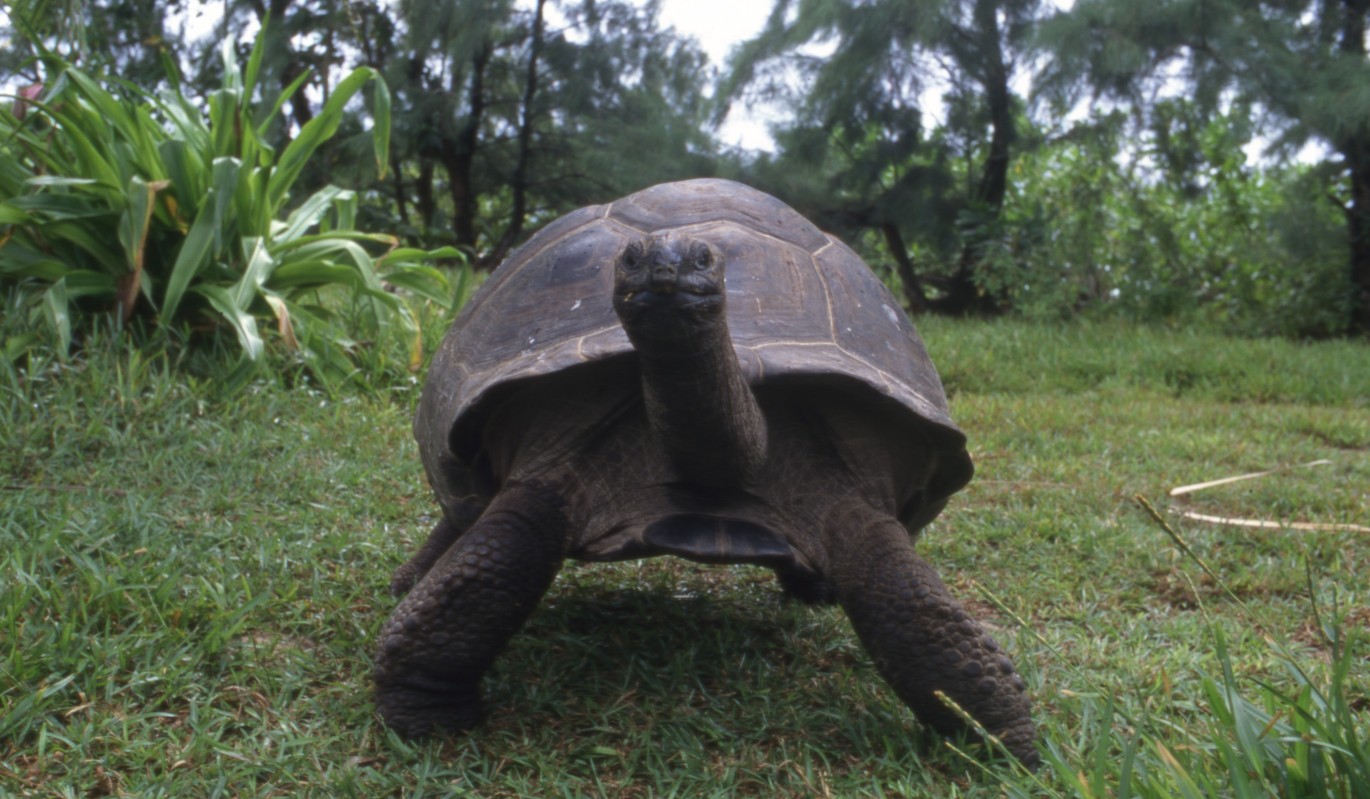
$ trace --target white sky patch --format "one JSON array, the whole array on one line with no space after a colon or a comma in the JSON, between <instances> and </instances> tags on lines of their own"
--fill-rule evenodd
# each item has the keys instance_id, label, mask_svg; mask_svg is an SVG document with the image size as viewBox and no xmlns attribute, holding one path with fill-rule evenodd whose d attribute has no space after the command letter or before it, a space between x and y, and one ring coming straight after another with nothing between
<instances>
[{"instance_id":1,"label":"white sky patch","mask_svg":"<svg viewBox=\"0 0 1370 799\"><path fill-rule=\"evenodd\" d=\"M772 0L662 0L658 22L663 28L672 27L678 34L694 38L716 68L723 70L734 47L756 36L762 29L773 5ZM776 145L768 130L768 124L779 116L775 109L748 108L745 103L734 103L716 134L723 145L748 150L774 151Z\"/></svg>"},{"instance_id":2,"label":"white sky patch","mask_svg":"<svg viewBox=\"0 0 1370 799\"><path fill-rule=\"evenodd\" d=\"M695 38L716 65L722 65L734 46L753 37L762 29L772 7L772 0L662 0L659 19L663 26L674 27L678 32Z\"/></svg>"}]
</instances>

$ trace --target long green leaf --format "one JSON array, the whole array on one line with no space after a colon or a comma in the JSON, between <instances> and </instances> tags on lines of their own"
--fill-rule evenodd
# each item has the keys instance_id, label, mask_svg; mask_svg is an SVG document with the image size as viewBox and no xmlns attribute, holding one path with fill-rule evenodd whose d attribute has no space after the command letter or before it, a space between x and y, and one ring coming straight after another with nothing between
<instances>
[{"instance_id":1,"label":"long green leaf","mask_svg":"<svg viewBox=\"0 0 1370 799\"><path fill-rule=\"evenodd\" d=\"M209 98L211 150L212 157L235 157L239 156L238 137L241 121L241 105L243 98L240 90L221 89L212 93Z\"/></svg>"},{"instance_id":2,"label":"long green leaf","mask_svg":"<svg viewBox=\"0 0 1370 799\"><path fill-rule=\"evenodd\" d=\"M26 278L32 278L49 283L58 280L71 271L69 266L48 254L25 245L24 241L17 239L10 239L0 250L0 277L17 281Z\"/></svg>"},{"instance_id":3,"label":"long green leaf","mask_svg":"<svg viewBox=\"0 0 1370 799\"><path fill-rule=\"evenodd\" d=\"M127 108L112 95L81 70L76 68L69 68L66 74L79 91L82 96L94 106L99 115L130 139L137 139L137 126L134 120L129 114Z\"/></svg>"},{"instance_id":4,"label":"long green leaf","mask_svg":"<svg viewBox=\"0 0 1370 799\"><path fill-rule=\"evenodd\" d=\"M296 291L312 289L330 285L346 286L358 290L365 286L365 279L354 269L325 260L306 260L280 264L271 274L268 285L271 289L281 291Z\"/></svg>"},{"instance_id":5,"label":"long green leaf","mask_svg":"<svg viewBox=\"0 0 1370 799\"><path fill-rule=\"evenodd\" d=\"M69 77L80 93L95 109L102 130L108 138L106 142L112 146L125 145L134 162L144 169L154 168L156 163L156 144L154 140L166 137L164 131L146 112L121 100L79 69L73 68L67 71ZM132 176L131 164L124 164L125 168L120 170L122 180ZM139 92L136 86L128 85L132 92Z\"/></svg>"},{"instance_id":6,"label":"long green leaf","mask_svg":"<svg viewBox=\"0 0 1370 799\"><path fill-rule=\"evenodd\" d=\"M117 216L109 214L109 224L85 225L69 220L54 221L42 226L43 235L51 241L67 242L82 250L94 263L110 274L119 274L125 271L123 260L107 238ZM79 266L73 262L72 266Z\"/></svg>"},{"instance_id":7,"label":"long green leaf","mask_svg":"<svg viewBox=\"0 0 1370 799\"><path fill-rule=\"evenodd\" d=\"M66 142L73 150L77 160L62 171L93 179L101 186L121 191L119 175L108 157L93 141L108 142L108 133L100 123L98 114L75 103L68 110L59 111L49 110L50 114L61 127ZM87 132L84 127L96 127L95 131Z\"/></svg>"},{"instance_id":8,"label":"long green leaf","mask_svg":"<svg viewBox=\"0 0 1370 799\"><path fill-rule=\"evenodd\" d=\"M155 194L161 186L151 185L141 178L136 176L131 179L127 193L127 207L121 216L118 231L118 237L123 250L127 267L130 272L138 273L142 271L144 250Z\"/></svg>"},{"instance_id":9,"label":"long green leaf","mask_svg":"<svg viewBox=\"0 0 1370 799\"><path fill-rule=\"evenodd\" d=\"M118 301L122 318L128 318L133 309L140 289L145 285L144 272L146 241L156 193L170 184L168 180L150 184L135 175L130 182L127 207L120 219L118 237L124 252L128 273L124 278L125 282L120 284Z\"/></svg>"},{"instance_id":10,"label":"long green leaf","mask_svg":"<svg viewBox=\"0 0 1370 799\"><path fill-rule=\"evenodd\" d=\"M383 79L378 77L373 83L373 116L374 126L372 132L373 146L376 162L378 179L384 179L388 171L391 127L391 96L387 85Z\"/></svg>"},{"instance_id":11,"label":"long green leaf","mask_svg":"<svg viewBox=\"0 0 1370 799\"><path fill-rule=\"evenodd\" d=\"M411 266L386 273L383 277L384 281L406 290L447 310L451 299L452 286L441 271L430 267Z\"/></svg>"},{"instance_id":12,"label":"long green leaf","mask_svg":"<svg viewBox=\"0 0 1370 799\"><path fill-rule=\"evenodd\" d=\"M60 193L43 192L45 193L16 196L9 199L10 205L33 214L42 216L49 220L75 220L109 216L112 210L92 194Z\"/></svg>"},{"instance_id":13,"label":"long green leaf","mask_svg":"<svg viewBox=\"0 0 1370 799\"><path fill-rule=\"evenodd\" d=\"M174 319L182 297L194 278L208 262L212 245L216 235L212 202L203 204L180 249L169 276L160 313L165 323Z\"/></svg>"},{"instance_id":14,"label":"long green leaf","mask_svg":"<svg viewBox=\"0 0 1370 799\"><path fill-rule=\"evenodd\" d=\"M97 185L98 181L94 179L53 175L41 175L28 178L25 183L35 187L80 187Z\"/></svg>"},{"instance_id":15,"label":"long green leaf","mask_svg":"<svg viewBox=\"0 0 1370 799\"><path fill-rule=\"evenodd\" d=\"M220 286L208 285L197 285L192 291L205 297L216 311L232 326L245 353L250 360L257 360L263 354L264 344L258 332L255 318L243 308L236 305L231 294Z\"/></svg>"},{"instance_id":16,"label":"long green leaf","mask_svg":"<svg viewBox=\"0 0 1370 799\"><path fill-rule=\"evenodd\" d=\"M276 266L276 262L260 237L248 237L243 239L242 244L245 267L242 277L234 287L232 298L234 305L240 308L247 308L261 292Z\"/></svg>"},{"instance_id":17,"label":"long green leaf","mask_svg":"<svg viewBox=\"0 0 1370 799\"><path fill-rule=\"evenodd\" d=\"M268 135L269 128L276 116L293 95L302 88L307 81L314 75L313 70L306 70L287 86L278 96L273 103L269 111L257 126L258 139L265 139Z\"/></svg>"},{"instance_id":18,"label":"long green leaf","mask_svg":"<svg viewBox=\"0 0 1370 799\"><path fill-rule=\"evenodd\" d=\"M447 259L465 262L465 255L455 247L445 246L429 250L411 247L397 247L391 250L378 260L379 265L409 261L430 261Z\"/></svg>"},{"instance_id":19,"label":"long green leaf","mask_svg":"<svg viewBox=\"0 0 1370 799\"><path fill-rule=\"evenodd\" d=\"M330 185L318 191L296 209L287 219L284 227L273 235L273 247L304 236L308 230L318 224L333 204L341 198L348 196L356 196L353 192Z\"/></svg>"},{"instance_id":20,"label":"long green leaf","mask_svg":"<svg viewBox=\"0 0 1370 799\"><path fill-rule=\"evenodd\" d=\"M262 21L258 34L255 38L249 56L245 72L241 76L241 87L245 97L252 97L257 85L258 78L263 60L267 36L271 21L269 13ZM236 53L227 54L224 61L226 81L231 63L236 73Z\"/></svg>"},{"instance_id":21,"label":"long green leaf","mask_svg":"<svg viewBox=\"0 0 1370 799\"><path fill-rule=\"evenodd\" d=\"M234 209L234 199L238 183L238 176L241 164L235 157L221 157L214 160L211 167L211 192L214 217L214 252L225 252L229 247L231 237L237 235L236 226L232 224L232 213Z\"/></svg>"},{"instance_id":22,"label":"long green leaf","mask_svg":"<svg viewBox=\"0 0 1370 799\"><path fill-rule=\"evenodd\" d=\"M370 67L358 67L338 84L318 115L307 123L282 154L275 170L268 181L267 196L270 207L277 210L284 204L291 188L308 160L322 143L335 134L342 120L345 106L366 82L376 77L378 73Z\"/></svg>"},{"instance_id":23,"label":"long green leaf","mask_svg":"<svg viewBox=\"0 0 1370 799\"><path fill-rule=\"evenodd\" d=\"M161 123L153 119L150 105L144 104L133 110L137 123L135 129L137 141L133 143L133 152L140 175L153 182L167 177L160 158L159 144L169 136Z\"/></svg>"},{"instance_id":24,"label":"long green leaf","mask_svg":"<svg viewBox=\"0 0 1370 799\"><path fill-rule=\"evenodd\" d=\"M64 279L52 284L43 294L43 305L44 313L58 338L59 344L59 353L64 357L69 352L72 338L69 300L66 291L66 285Z\"/></svg>"},{"instance_id":25,"label":"long green leaf","mask_svg":"<svg viewBox=\"0 0 1370 799\"><path fill-rule=\"evenodd\" d=\"M173 140L184 140L191 150L199 154L207 161L210 140L209 133L202 114L183 96L174 92L164 91L157 98L156 106L174 127Z\"/></svg>"},{"instance_id":26,"label":"long green leaf","mask_svg":"<svg viewBox=\"0 0 1370 799\"><path fill-rule=\"evenodd\" d=\"M66 294L69 299L76 299L87 296L104 297L112 297L117 287L115 275L80 269L67 272L63 278L66 288Z\"/></svg>"},{"instance_id":27,"label":"long green leaf","mask_svg":"<svg viewBox=\"0 0 1370 799\"><path fill-rule=\"evenodd\" d=\"M331 205L332 214L321 220L319 230L332 234L355 229L357 214L360 208L360 200L356 192L347 192L339 195Z\"/></svg>"},{"instance_id":28,"label":"long green leaf","mask_svg":"<svg viewBox=\"0 0 1370 799\"><path fill-rule=\"evenodd\" d=\"M250 161L243 161L249 167L240 170L234 198L237 216L238 230L241 235L250 236L266 237L270 235L273 227L273 214L265 198L265 174L266 170L252 167Z\"/></svg>"},{"instance_id":29,"label":"long green leaf","mask_svg":"<svg viewBox=\"0 0 1370 799\"><path fill-rule=\"evenodd\" d=\"M365 286L370 289L378 291L383 289L372 258L365 249L353 241L341 238L329 240L321 240L309 246L291 252L291 258L300 257L317 258L331 260L335 258L344 257L361 277Z\"/></svg>"},{"instance_id":30,"label":"long green leaf","mask_svg":"<svg viewBox=\"0 0 1370 799\"><path fill-rule=\"evenodd\" d=\"M29 214L23 210L7 203L0 203L0 224L17 225L28 224L31 220Z\"/></svg>"},{"instance_id":31,"label":"long green leaf","mask_svg":"<svg viewBox=\"0 0 1370 799\"><path fill-rule=\"evenodd\" d=\"M332 230L327 232L306 235L292 240L272 241L272 247L278 254L298 250L311 250L320 247L331 250L344 241L368 243L385 247L389 249L395 247L398 242L397 238L390 234L382 234L353 230Z\"/></svg>"},{"instance_id":32,"label":"long green leaf","mask_svg":"<svg viewBox=\"0 0 1370 799\"><path fill-rule=\"evenodd\" d=\"M179 212L183 219L192 218L198 215L201 202L207 189L209 179L207 162L202 160L186 141L178 139L170 139L159 145L159 152L179 205Z\"/></svg>"}]
</instances>

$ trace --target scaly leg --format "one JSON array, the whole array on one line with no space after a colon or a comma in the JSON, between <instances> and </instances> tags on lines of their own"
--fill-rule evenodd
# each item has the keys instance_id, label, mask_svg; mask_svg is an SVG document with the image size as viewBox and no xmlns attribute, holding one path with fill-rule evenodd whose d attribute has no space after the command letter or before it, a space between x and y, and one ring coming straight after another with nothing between
<instances>
[{"instance_id":1,"label":"scaly leg","mask_svg":"<svg viewBox=\"0 0 1370 799\"><path fill-rule=\"evenodd\" d=\"M996 643L949 593L930 565L915 554L909 535L897 520L868 506L852 502L831 513L825 523L824 540L838 598L881 675L923 722L946 735L964 731L965 724L933 694L939 690L956 702L1030 768L1040 764L1035 744L1036 735L1022 679Z\"/></svg>"},{"instance_id":2,"label":"scaly leg","mask_svg":"<svg viewBox=\"0 0 1370 799\"><path fill-rule=\"evenodd\" d=\"M560 494L536 483L512 483L505 486L475 524L455 541L401 602L382 628L374 673L377 707L387 725L409 738L440 731L458 732L473 727L480 717L479 680L528 617L556 575L563 560L569 530Z\"/></svg>"},{"instance_id":3,"label":"scaly leg","mask_svg":"<svg viewBox=\"0 0 1370 799\"><path fill-rule=\"evenodd\" d=\"M437 523L420 549L407 561L394 571L389 588L391 596L402 597L424 576L457 539L462 531L444 518Z\"/></svg>"}]
</instances>

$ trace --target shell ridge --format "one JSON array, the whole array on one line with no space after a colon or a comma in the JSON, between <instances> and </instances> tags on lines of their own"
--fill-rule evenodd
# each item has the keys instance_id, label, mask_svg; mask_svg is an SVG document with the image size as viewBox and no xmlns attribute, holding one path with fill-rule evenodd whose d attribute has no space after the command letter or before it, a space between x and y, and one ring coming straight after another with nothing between
<instances>
[{"instance_id":1,"label":"shell ridge","mask_svg":"<svg viewBox=\"0 0 1370 799\"><path fill-rule=\"evenodd\" d=\"M571 212L579 215L537 235L506 259L462 312L436 355L415 426L448 427L480 425L483 403L493 389L515 380L534 379L575 365L614 359L631 352L631 345L610 306L610 272L604 268L631 236L672 230L718 239L735 260L728 271L741 279L728 317L737 323L733 345L754 384L794 377L839 378L893 401L932 424L960 432L949 415L938 378L914 330L901 321L902 334L886 335L898 304L855 252L778 200L742 185L719 180L662 185L604 204ZM535 342L510 335L523 321L539 329ZM518 286L517 314L509 314L502 288ZM571 285L578 304L562 315L555 312L561 300L572 301ZM843 326L861 327L855 339Z\"/></svg>"},{"instance_id":2,"label":"shell ridge","mask_svg":"<svg viewBox=\"0 0 1370 799\"><path fill-rule=\"evenodd\" d=\"M593 217L581 224L569 229L550 239L535 250L524 252L522 248L516 250L514 254L520 256L521 264L530 262L542 255L545 251L572 236L583 231L590 226L599 225L604 221L604 217ZM492 275L499 272L508 264L512 263L512 256L502 262ZM489 284L491 280L487 280L485 284Z\"/></svg>"},{"instance_id":3,"label":"shell ridge","mask_svg":"<svg viewBox=\"0 0 1370 799\"><path fill-rule=\"evenodd\" d=\"M833 295L827 279L819 265L818 255L832 245L830 240L828 245L810 255L809 266L815 273L823 289L824 293L828 327L828 334L831 341L837 342L837 335L835 313L833 306Z\"/></svg>"},{"instance_id":4,"label":"shell ridge","mask_svg":"<svg viewBox=\"0 0 1370 799\"><path fill-rule=\"evenodd\" d=\"M931 401L920 391L907 382L870 362L867 358L846 348L835 342L818 340L812 341L783 340L766 342L748 345L747 349L755 352L776 347L790 348L803 347L819 349L830 348L838 352L844 357L862 364L878 375L880 379L885 385L884 393L896 398L901 392L897 388L913 396L929 407L938 408L937 404ZM854 379L874 386L874 382L852 375L848 375Z\"/></svg>"}]
</instances>

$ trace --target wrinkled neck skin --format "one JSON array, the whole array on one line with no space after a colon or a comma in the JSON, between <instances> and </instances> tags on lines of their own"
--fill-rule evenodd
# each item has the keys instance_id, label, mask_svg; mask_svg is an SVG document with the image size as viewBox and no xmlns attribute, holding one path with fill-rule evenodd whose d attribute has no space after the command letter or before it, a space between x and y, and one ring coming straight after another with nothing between
<instances>
[{"instance_id":1,"label":"wrinkled neck skin","mask_svg":"<svg viewBox=\"0 0 1370 799\"><path fill-rule=\"evenodd\" d=\"M649 424L682 480L701 485L738 488L754 481L766 459L766 421L744 376L730 340L722 308L710 318L690 318L688 310L675 314L656 314L625 326L640 358L644 399Z\"/></svg>"}]
</instances>

